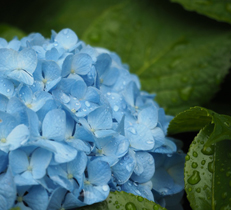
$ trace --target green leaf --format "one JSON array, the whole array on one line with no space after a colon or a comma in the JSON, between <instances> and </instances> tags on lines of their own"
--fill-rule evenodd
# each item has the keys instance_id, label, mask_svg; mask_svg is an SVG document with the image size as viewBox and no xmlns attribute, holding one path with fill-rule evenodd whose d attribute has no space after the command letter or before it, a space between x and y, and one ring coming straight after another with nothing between
<instances>
[{"instance_id":1,"label":"green leaf","mask_svg":"<svg viewBox=\"0 0 231 210\"><path fill-rule=\"evenodd\" d=\"M111 192L106 200L100 203L94 204L90 206L86 206L78 209L81 210L116 210L120 209L129 210L166 210L166 209L155 203L144 198L140 196L136 196L130 193L128 193L121 191L122 192L114 191L116 192Z\"/></svg>"},{"instance_id":2,"label":"green leaf","mask_svg":"<svg viewBox=\"0 0 231 210\"><path fill-rule=\"evenodd\" d=\"M21 208L19 207L15 207L13 208L9 209L11 210L21 210Z\"/></svg>"},{"instance_id":3,"label":"green leaf","mask_svg":"<svg viewBox=\"0 0 231 210\"><path fill-rule=\"evenodd\" d=\"M216 20L231 23L231 1L229 0L185 0L171 0L172 2L176 2L181 4L184 8L190 11L195 11L199 13L207 16Z\"/></svg>"},{"instance_id":4,"label":"green leaf","mask_svg":"<svg viewBox=\"0 0 231 210\"><path fill-rule=\"evenodd\" d=\"M231 147L231 141L226 140L219 142L212 146L208 147L205 150L204 144L208 141L210 136L214 129L214 124L208 124L201 130L197 136L193 141L187 154L184 172L185 180L185 188L189 202L190 201L191 208L197 210L213 209L211 210L219 209L221 210L230 209L231 199L231 169L230 171L231 155L230 149Z\"/></svg>"},{"instance_id":5,"label":"green leaf","mask_svg":"<svg viewBox=\"0 0 231 210\"><path fill-rule=\"evenodd\" d=\"M227 73L230 66L231 31L226 24L218 24L213 21L198 15L193 15L185 11L178 5L174 5L167 1L160 1L156 0L132 1L126 0L121 4L110 8L103 13L87 30L84 34L83 39L91 45L104 47L116 52L121 56L123 61L129 64L132 73L136 73L140 77L143 89L157 93L156 100L170 114L175 114L188 108L195 105L201 105L209 101L214 94L219 88L219 84Z\"/></svg>"},{"instance_id":6,"label":"green leaf","mask_svg":"<svg viewBox=\"0 0 231 210\"><path fill-rule=\"evenodd\" d=\"M168 133L170 134L174 134L184 132L193 131L197 131L201 129L206 125L210 123L213 124L214 128L211 133L205 146L209 146L220 141L228 139L231 140L231 118L230 116L222 115L216 113L208 109L206 109L202 107L194 107L179 114L171 121L169 126L168 129Z\"/></svg>"},{"instance_id":7,"label":"green leaf","mask_svg":"<svg viewBox=\"0 0 231 210\"><path fill-rule=\"evenodd\" d=\"M25 30L29 33L33 31L40 32L45 36L50 37L51 33L51 28L57 32L64 28L70 28L76 32L79 38L83 33L95 18L96 18L106 9L112 5L115 5L119 0L96 0L98 1L93 0L75 1L77 0L59 1L55 2L55 10L54 7L54 0L48 0L46 1L42 0L44 5L41 10L36 9L41 6L40 1L34 2L30 5L29 11L33 16L33 20L31 24L23 25L20 27L25 27ZM28 17L28 13L23 16L22 21L27 21ZM37 7L35 4L37 3Z\"/></svg>"},{"instance_id":8,"label":"green leaf","mask_svg":"<svg viewBox=\"0 0 231 210\"><path fill-rule=\"evenodd\" d=\"M12 40L16 35L19 39L20 39L25 36L24 32L23 32L20 30L14 27L4 24L0 24L0 37L6 39L8 41Z\"/></svg>"}]
</instances>

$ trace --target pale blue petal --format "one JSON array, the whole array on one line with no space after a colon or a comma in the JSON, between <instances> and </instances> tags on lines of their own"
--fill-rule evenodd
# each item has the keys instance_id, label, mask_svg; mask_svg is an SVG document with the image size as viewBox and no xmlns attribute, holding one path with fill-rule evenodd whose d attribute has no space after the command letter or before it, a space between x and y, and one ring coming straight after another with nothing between
<instances>
[{"instance_id":1,"label":"pale blue petal","mask_svg":"<svg viewBox=\"0 0 231 210\"><path fill-rule=\"evenodd\" d=\"M0 150L0 161L1 159L0 164L0 173L2 173L6 168L8 164L8 154Z\"/></svg>"},{"instance_id":2,"label":"pale blue petal","mask_svg":"<svg viewBox=\"0 0 231 210\"><path fill-rule=\"evenodd\" d=\"M110 179L111 175L111 172L110 167L108 163L100 160L94 159L96 160L91 161L87 166L88 174L88 178L91 183L97 185L104 185L108 183Z\"/></svg>"},{"instance_id":3,"label":"pale blue petal","mask_svg":"<svg viewBox=\"0 0 231 210\"><path fill-rule=\"evenodd\" d=\"M163 167L159 167L161 168L156 169L155 173L151 180L153 184L153 189L162 195L169 195L175 193L171 190L174 189L174 182L170 175L167 172Z\"/></svg>"},{"instance_id":4,"label":"pale blue petal","mask_svg":"<svg viewBox=\"0 0 231 210\"><path fill-rule=\"evenodd\" d=\"M74 186L73 186L71 181L69 180L67 176L68 176L67 172L63 170L61 166L49 166L47 172L48 170L48 174L51 179L56 183L61 186L70 191L72 191Z\"/></svg>"},{"instance_id":5,"label":"pale blue petal","mask_svg":"<svg viewBox=\"0 0 231 210\"><path fill-rule=\"evenodd\" d=\"M112 60L109 54L105 53L102 54L97 57L97 60L95 66L98 73L101 78L101 74L102 76L107 69L108 71L109 66L110 67Z\"/></svg>"},{"instance_id":6,"label":"pale blue petal","mask_svg":"<svg viewBox=\"0 0 231 210\"><path fill-rule=\"evenodd\" d=\"M0 38L0 48L7 48L8 43L7 42L4 38Z\"/></svg>"},{"instance_id":7,"label":"pale blue petal","mask_svg":"<svg viewBox=\"0 0 231 210\"><path fill-rule=\"evenodd\" d=\"M72 68L75 72L77 74L82 75L86 75L91 69L92 63L93 63L92 59L89 55L82 53L74 55L72 62Z\"/></svg>"},{"instance_id":8,"label":"pale blue petal","mask_svg":"<svg viewBox=\"0 0 231 210\"><path fill-rule=\"evenodd\" d=\"M18 95L19 93L19 98L26 104L31 104L32 100L32 98L33 94L31 89L27 86L23 85L25 86L20 87L22 88L20 89Z\"/></svg>"},{"instance_id":9,"label":"pale blue petal","mask_svg":"<svg viewBox=\"0 0 231 210\"><path fill-rule=\"evenodd\" d=\"M1 94L8 97L12 96L14 92L14 84L9 80L4 78L0 78L0 94Z\"/></svg>"},{"instance_id":10,"label":"pale blue petal","mask_svg":"<svg viewBox=\"0 0 231 210\"><path fill-rule=\"evenodd\" d=\"M129 142L128 139L121 135L117 136L119 137L111 138L111 139L103 148L104 154L106 154L106 155L119 158L125 155L128 151L129 146Z\"/></svg>"},{"instance_id":11,"label":"pale blue petal","mask_svg":"<svg viewBox=\"0 0 231 210\"><path fill-rule=\"evenodd\" d=\"M46 60L57 61L59 57L60 57L57 49L56 48L52 48L51 50L46 51L45 58L46 56Z\"/></svg>"},{"instance_id":12,"label":"pale blue petal","mask_svg":"<svg viewBox=\"0 0 231 210\"><path fill-rule=\"evenodd\" d=\"M7 49L4 48L0 49L0 71L10 71L16 69L18 64L17 62L17 58L18 54L17 52L11 49Z\"/></svg>"},{"instance_id":13,"label":"pale blue petal","mask_svg":"<svg viewBox=\"0 0 231 210\"><path fill-rule=\"evenodd\" d=\"M122 190L128 193L131 193L135 195L141 196L149 200L154 201L154 199L152 191L146 186L138 185L135 183L133 183L129 181L127 182L123 185L122 186Z\"/></svg>"},{"instance_id":14,"label":"pale blue petal","mask_svg":"<svg viewBox=\"0 0 231 210\"><path fill-rule=\"evenodd\" d=\"M27 72L31 75L32 75L36 68L37 64L37 57L36 52L32 49L27 48L23 49L23 50L19 52L17 60L18 60L18 68L23 70Z\"/></svg>"},{"instance_id":15,"label":"pale blue petal","mask_svg":"<svg viewBox=\"0 0 231 210\"><path fill-rule=\"evenodd\" d=\"M73 148L68 145L53 141L47 140L39 140L35 142L30 143L32 144L30 145L35 145L41 147L50 151L54 153L56 163L63 163L68 162L72 160L76 157L77 153L76 149Z\"/></svg>"},{"instance_id":16,"label":"pale blue petal","mask_svg":"<svg viewBox=\"0 0 231 210\"><path fill-rule=\"evenodd\" d=\"M16 198L16 186L15 184L13 175L10 169L8 169L6 173L0 175L0 195L1 195L5 198L7 205L7 209L10 209L13 205Z\"/></svg>"},{"instance_id":17,"label":"pale blue petal","mask_svg":"<svg viewBox=\"0 0 231 210\"><path fill-rule=\"evenodd\" d=\"M9 134L18 124L18 123L14 116L10 114L0 111L0 117L1 121L0 126L0 137L2 138L6 138Z\"/></svg>"},{"instance_id":18,"label":"pale blue petal","mask_svg":"<svg viewBox=\"0 0 231 210\"><path fill-rule=\"evenodd\" d=\"M134 151L130 150L129 151L122 159L121 157L121 159L117 164L112 167L112 173L113 175L116 179L118 184L124 184L129 179L132 174L136 164L135 153Z\"/></svg>"},{"instance_id":19,"label":"pale blue petal","mask_svg":"<svg viewBox=\"0 0 231 210\"><path fill-rule=\"evenodd\" d=\"M47 168L50 162L52 157L52 153L44 149L40 148L37 148L33 153L31 157L30 165L32 168L32 174L35 180L36 179L41 179L44 175L45 177L46 172L46 168Z\"/></svg>"},{"instance_id":20,"label":"pale blue petal","mask_svg":"<svg viewBox=\"0 0 231 210\"><path fill-rule=\"evenodd\" d=\"M76 131L74 137L77 139L79 139L90 142L95 142L95 139L93 134L89 130L84 127L79 125L80 124L76 124Z\"/></svg>"},{"instance_id":21,"label":"pale blue petal","mask_svg":"<svg viewBox=\"0 0 231 210\"><path fill-rule=\"evenodd\" d=\"M26 171L21 174L22 175L17 175L13 178L16 178L14 179L17 186L33 185L38 185L39 183L35 180L34 179L31 172L30 171Z\"/></svg>"},{"instance_id":22,"label":"pale blue petal","mask_svg":"<svg viewBox=\"0 0 231 210\"><path fill-rule=\"evenodd\" d=\"M44 74L44 78L48 80L54 80L60 77L61 73L61 70L57 63L53 61L44 61L42 64L42 70Z\"/></svg>"},{"instance_id":23,"label":"pale blue petal","mask_svg":"<svg viewBox=\"0 0 231 210\"><path fill-rule=\"evenodd\" d=\"M5 112L7 108L7 106L9 99L5 96L1 94L0 95L0 111L1 111Z\"/></svg>"},{"instance_id":24,"label":"pale blue petal","mask_svg":"<svg viewBox=\"0 0 231 210\"><path fill-rule=\"evenodd\" d=\"M27 71L20 69L19 70L15 70L8 73L7 72L7 76L11 78L12 79L17 80L15 81L21 82L28 85L32 85L34 82L34 80L31 74L30 75Z\"/></svg>"},{"instance_id":25,"label":"pale blue petal","mask_svg":"<svg viewBox=\"0 0 231 210\"><path fill-rule=\"evenodd\" d=\"M37 55L37 58L40 59L45 59L45 54L46 52L43 47L39 46L32 46L32 49L34 49Z\"/></svg>"},{"instance_id":26,"label":"pale blue petal","mask_svg":"<svg viewBox=\"0 0 231 210\"><path fill-rule=\"evenodd\" d=\"M54 89L55 85L57 85L61 79L61 77L59 77L53 80L47 81L47 82L45 86L45 91L50 91L53 87Z\"/></svg>"},{"instance_id":27,"label":"pale blue petal","mask_svg":"<svg viewBox=\"0 0 231 210\"><path fill-rule=\"evenodd\" d=\"M101 78L103 81L103 85L111 86L115 83L118 78L119 74L119 72L117 68L111 68L102 75Z\"/></svg>"},{"instance_id":28,"label":"pale blue petal","mask_svg":"<svg viewBox=\"0 0 231 210\"><path fill-rule=\"evenodd\" d=\"M21 124L19 125L13 129L9 135L8 134L7 141L8 146L9 144L9 148L10 150L14 150L16 149L22 145L26 143L29 138L30 134L28 127L23 124Z\"/></svg>"},{"instance_id":29,"label":"pale blue petal","mask_svg":"<svg viewBox=\"0 0 231 210\"><path fill-rule=\"evenodd\" d=\"M66 143L72 147L78 150L79 151L85 152L86 154L90 154L91 150L91 145L90 147L89 143L86 142L79 139L77 139L73 138L75 139L70 139L66 140Z\"/></svg>"},{"instance_id":30,"label":"pale blue petal","mask_svg":"<svg viewBox=\"0 0 231 210\"><path fill-rule=\"evenodd\" d=\"M16 51L18 51L20 47L21 43L19 40L14 39L12 40L8 43L8 48L12 49Z\"/></svg>"},{"instance_id":31,"label":"pale blue petal","mask_svg":"<svg viewBox=\"0 0 231 210\"><path fill-rule=\"evenodd\" d=\"M67 190L63 188L59 187L60 188L55 189L51 195L49 199L49 203L47 209L52 210L58 210L62 208L62 203L64 199L65 195L67 192Z\"/></svg>"},{"instance_id":32,"label":"pale blue petal","mask_svg":"<svg viewBox=\"0 0 231 210\"><path fill-rule=\"evenodd\" d=\"M150 107L147 107L143 109L139 112L138 117L139 123L146 125L148 128L153 129L155 127L156 127L158 120L158 110L157 108L153 106L148 106Z\"/></svg>"},{"instance_id":33,"label":"pale blue petal","mask_svg":"<svg viewBox=\"0 0 231 210\"><path fill-rule=\"evenodd\" d=\"M134 107L135 104L135 100L139 93L139 91L135 83L134 82L130 82L126 87L126 88L124 92L124 96L126 101L130 106Z\"/></svg>"},{"instance_id":34,"label":"pale blue petal","mask_svg":"<svg viewBox=\"0 0 231 210\"><path fill-rule=\"evenodd\" d=\"M11 169L14 174L18 174L23 172L27 170L27 168L29 165L28 157L26 153L23 151L19 149L17 150L11 151L9 154L9 165Z\"/></svg>"},{"instance_id":35,"label":"pale blue petal","mask_svg":"<svg viewBox=\"0 0 231 210\"><path fill-rule=\"evenodd\" d=\"M3 196L1 194L0 196L0 209L3 210L8 210L7 206L7 202Z\"/></svg>"},{"instance_id":36,"label":"pale blue petal","mask_svg":"<svg viewBox=\"0 0 231 210\"><path fill-rule=\"evenodd\" d=\"M105 200L109 194L110 190L110 187L109 189L108 185L99 186L85 185L84 188L84 203L90 205L94 203L100 202Z\"/></svg>"},{"instance_id":37,"label":"pale blue petal","mask_svg":"<svg viewBox=\"0 0 231 210\"><path fill-rule=\"evenodd\" d=\"M49 139L53 139L59 141L61 141L65 139L66 121L66 115L64 111L59 109L56 109L49 111L46 115L43 121L42 128L42 130L43 136Z\"/></svg>"},{"instance_id":38,"label":"pale blue petal","mask_svg":"<svg viewBox=\"0 0 231 210\"><path fill-rule=\"evenodd\" d=\"M97 138L104 138L108 136L114 136L119 133L115 132L117 131L111 130L97 130L99 131L95 131L94 133Z\"/></svg>"},{"instance_id":39,"label":"pale blue petal","mask_svg":"<svg viewBox=\"0 0 231 210\"><path fill-rule=\"evenodd\" d=\"M74 194L70 193L69 192L66 196L65 200L63 204L63 208L68 209L72 208L76 208L81 207L86 205L86 204L80 201Z\"/></svg>"},{"instance_id":40,"label":"pale blue petal","mask_svg":"<svg viewBox=\"0 0 231 210\"><path fill-rule=\"evenodd\" d=\"M136 152L136 164L138 165L142 165L143 171L140 173L136 173L135 169L134 172L131 177L132 180L139 183L144 183L150 180L152 177L155 171L155 165L154 161L153 156L146 152Z\"/></svg>"},{"instance_id":41,"label":"pale blue petal","mask_svg":"<svg viewBox=\"0 0 231 210\"><path fill-rule=\"evenodd\" d=\"M63 63L62 68L61 76L64 77L68 76L71 72L72 69L71 68L73 59L73 55L68 55L65 59Z\"/></svg>"},{"instance_id":42,"label":"pale blue petal","mask_svg":"<svg viewBox=\"0 0 231 210\"><path fill-rule=\"evenodd\" d=\"M100 92L97 88L93 87L89 86L91 87L88 87L86 94L84 98L87 102L88 101L98 104L99 104L100 100Z\"/></svg>"},{"instance_id":43,"label":"pale blue petal","mask_svg":"<svg viewBox=\"0 0 231 210\"><path fill-rule=\"evenodd\" d=\"M69 49L75 45L77 43L78 39L77 34L76 36L75 32L70 29L67 28L62 30L56 35L55 40L55 41L59 43L63 48L67 50L68 49Z\"/></svg>"},{"instance_id":44,"label":"pale blue petal","mask_svg":"<svg viewBox=\"0 0 231 210\"><path fill-rule=\"evenodd\" d=\"M46 190L41 186L35 186L30 189L28 194L23 197L23 199L28 205L30 207L34 210L45 210L47 209L48 201L48 194Z\"/></svg>"},{"instance_id":45,"label":"pale blue petal","mask_svg":"<svg viewBox=\"0 0 231 210\"><path fill-rule=\"evenodd\" d=\"M72 161L67 163L67 169L68 173L73 174L74 176L78 175L82 175L83 174L87 164L87 157L85 153L80 151L77 154L76 158Z\"/></svg>"},{"instance_id":46,"label":"pale blue petal","mask_svg":"<svg viewBox=\"0 0 231 210\"><path fill-rule=\"evenodd\" d=\"M96 109L88 115L88 121L91 127L96 130L101 129L108 129L112 128L112 118L110 110L104 107L100 107Z\"/></svg>"},{"instance_id":47,"label":"pale blue petal","mask_svg":"<svg viewBox=\"0 0 231 210\"><path fill-rule=\"evenodd\" d=\"M80 100L81 99L83 99L85 94L87 90L87 86L86 83L82 80L78 80L72 85L71 92L70 91L71 95L75 97Z\"/></svg>"},{"instance_id":48,"label":"pale blue petal","mask_svg":"<svg viewBox=\"0 0 231 210\"><path fill-rule=\"evenodd\" d=\"M127 128L125 134L126 132L126 137L129 139L131 146L132 147L138 150L150 150L154 147L155 143L155 142L152 135L151 131L145 126L141 124L135 124L132 126Z\"/></svg>"}]
</instances>

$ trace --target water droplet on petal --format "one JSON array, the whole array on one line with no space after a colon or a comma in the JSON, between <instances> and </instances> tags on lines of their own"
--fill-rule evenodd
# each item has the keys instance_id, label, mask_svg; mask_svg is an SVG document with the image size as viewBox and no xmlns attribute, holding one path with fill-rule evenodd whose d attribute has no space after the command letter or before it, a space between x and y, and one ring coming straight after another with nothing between
<instances>
[{"instance_id":1,"label":"water droplet on petal","mask_svg":"<svg viewBox=\"0 0 231 210\"><path fill-rule=\"evenodd\" d=\"M119 109L119 108L116 104L113 108L113 109L116 113Z\"/></svg>"},{"instance_id":2,"label":"water droplet on petal","mask_svg":"<svg viewBox=\"0 0 231 210\"><path fill-rule=\"evenodd\" d=\"M69 29L64 29L63 32L64 35L67 35L69 31Z\"/></svg>"},{"instance_id":3,"label":"water droplet on petal","mask_svg":"<svg viewBox=\"0 0 231 210\"><path fill-rule=\"evenodd\" d=\"M109 189L108 185L103 185L102 188L103 191L108 191Z\"/></svg>"},{"instance_id":4,"label":"water droplet on petal","mask_svg":"<svg viewBox=\"0 0 231 210\"><path fill-rule=\"evenodd\" d=\"M85 101L85 105L88 107L90 107L90 103L87 101Z\"/></svg>"},{"instance_id":5,"label":"water droplet on petal","mask_svg":"<svg viewBox=\"0 0 231 210\"><path fill-rule=\"evenodd\" d=\"M136 135L137 133L136 129L133 127L129 127L127 130L131 132L132 134Z\"/></svg>"}]
</instances>

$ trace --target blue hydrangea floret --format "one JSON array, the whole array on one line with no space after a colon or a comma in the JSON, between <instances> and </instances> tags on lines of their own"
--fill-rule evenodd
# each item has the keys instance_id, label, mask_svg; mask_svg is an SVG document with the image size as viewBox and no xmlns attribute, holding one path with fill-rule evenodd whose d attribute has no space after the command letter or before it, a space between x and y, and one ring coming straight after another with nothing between
<instances>
[{"instance_id":1,"label":"blue hydrangea floret","mask_svg":"<svg viewBox=\"0 0 231 210\"><path fill-rule=\"evenodd\" d=\"M124 191L147 198L169 208L176 209L182 195L184 184L183 177L184 155L181 150L180 142L166 136L169 122L172 118L166 115L154 100L155 95L140 90L140 83L137 76L129 72L128 65L122 63L120 58L117 54L102 48L92 47L79 40L76 34L70 29L64 29L57 33L52 31L51 39L47 39L38 33L34 33L20 40L16 38L8 43L5 39L0 38L0 210L7 210L14 207L19 207L23 210L55 210L75 208L100 202L106 199L110 191ZM176 198L177 202L172 202L172 195Z\"/></svg>"}]
</instances>

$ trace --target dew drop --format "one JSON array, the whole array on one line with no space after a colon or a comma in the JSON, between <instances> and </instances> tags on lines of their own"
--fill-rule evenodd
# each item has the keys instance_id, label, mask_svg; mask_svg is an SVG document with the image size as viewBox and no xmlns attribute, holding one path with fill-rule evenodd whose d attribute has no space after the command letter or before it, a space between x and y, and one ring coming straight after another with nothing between
<instances>
[{"instance_id":1,"label":"dew drop","mask_svg":"<svg viewBox=\"0 0 231 210\"><path fill-rule=\"evenodd\" d=\"M136 129L132 127L129 127L127 130L131 132L132 134L136 135L137 133Z\"/></svg>"},{"instance_id":2,"label":"dew drop","mask_svg":"<svg viewBox=\"0 0 231 210\"><path fill-rule=\"evenodd\" d=\"M153 210L159 210L159 206L158 205L154 205L153 208Z\"/></svg>"},{"instance_id":3,"label":"dew drop","mask_svg":"<svg viewBox=\"0 0 231 210\"><path fill-rule=\"evenodd\" d=\"M188 191L191 192L192 190L191 186L190 188L189 186Z\"/></svg>"},{"instance_id":4,"label":"dew drop","mask_svg":"<svg viewBox=\"0 0 231 210\"><path fill-rule=\"evenodd\" d=\"M90 107L90 103L87 101L85 101L85 105L88 107Z\"/></svg>"},{"instance_id":5,"label":"dew drop","mask_svg":"<svg viewBox=\"0 0 231 210\"><path fill-rule=\"evenodd\" d=\"M63 32L64 35L67 35L69 31L69 29L64 29Z\"/></svg>"},{"instance_id":6,"label":"dew drop","mask_svg":"<svg viewBox=\"0 0 231 210\"><path fill-rule=\"evenodd\" d=\"M189 184L194 185L196 184L201 180L200 175L198 171L194 170L193 173L193 175L187 180Z\"/></svg>"},{"instance_id":7,"label":"dew drop","mask_svg":"<svg viewBox=\"0 0 231 210\"><path fill-rule=\"evenodd\" d=\"M121 207L118 205L117 204L116 209L119 209Z\"/></svg>"},{"instance_id":8,"label":"dew drop","mask_svg":"<svg viewBox=\"0 0 231 210\"><path fill-rule=\"evenodd\" d=\"M137 210L136 206L131 202L129 202L125 205L125 209L128 210Z\"/></svg>"},{"instance_id":9,"label":"dew drop","mask_svg":"<svg viewBox=\"0 0 231 210\"><path fill-rule=\"evenodd\" d=\"M106 94L110 96L112 94L110 92L106 92L108 93Z\"/></svg>"},{"instance_id":10,"label":"dew drop","mask_svg":"<svg viewBox=\"0 0 231 210\"><path fill-rule=\"evenodd\" d=\"M195 162L193 162L191 166L193 167L191 168L197 168L198 164Z\"/></svg>"},{"instance_id":11,"label":"dew drop","mask_svg":"<svg viewBox=\"0 0 231 210\"><path fill-rule=\"evenodd\" d=\"M140 203L141 202L145 199L143 197L139 196L138 195L137 199Z\"/></svg>"},{"instance_id":12,"label":"dew drop","mask_svg":"<svg viewBox=\"0 0 231 210\"><path fill-rule=\"evenodd\" d=\"M205 155L212 155L214 152L214 146L213 145L211 146L205 148L205 147L200 151Z\"/></svg>"},{"instance_id":13,"label":"dew drop","mask_svg":"<svg viewBox=\"0 0 231 210\"><path fill-rule=\"evenodd\" d=\"M116 104L113 108L113 109L116 113L119 109L119 108Z\"/></svg>"},{"instance_id":14,"label":"dew drop","mask_svg":"<svg viewBox=\"0 0 231 210\"><path fill-rule=\"evenodd\" d=\"M186 155L185 158L186 161L190 160L190 156L188 155Z\"/></svg>"},{"instance_id":15,"label":"dew drop","mask_svg":"<svg viewBox=\"0 0 231 210\"><path fill-rule=\"evenodd\" d=\"M102 188L103 191L108 191L109 189L108 185L103 185Z\"/></svg>"},{"instance_id":16,"label":"dew drop","mask_svg":"<svg viewBox=\"0 0 231 210\"><path fill-rule=\"evenodd\" d=\"M168 189L166 188L161 188L159 191L160 194L164 196L165 195L168 193Z\"/></svg>"},{"instance_id":17,"label":"dew drop","mask_svg":"<svg viewBox=\"0 0 231 210\"><path fill-rule=\"evenodd\" d=\"M202 160L201 163L203 165L207 162L204 160Z\"/></svg>"},{"instance_id":18,"label":"dew drop","mask_svg":"<svg viewBox=\"0 0 231 210\"><path fill-rule=\"evenodd\" d=\"M214 169L213 168L214 164L213 166L213 161L208 163L208 168L209 172L213 173Z\"/></svg>"},{"instance_id":19,"label":"dew drop","mask_svg":"<svg viewBox=\"0 0 231 210\"><path fill-rule=\"evenodd\" d=\"M197 152L194 151L193 154L194 157L197 157L198 156Z\"/></svg>"},{"instance_id":20,"label":"dew drop","mask_svg":"<svg viewBox=\"0 0 231 210\"><path fill-rule=\"evenodd\" d=\"M196 191L196 192L200 193L201 192L201 188L197 188Z\"/></svg>"},{"instance_id":21,"label":"dew drop","mask_svg":"<svg viewBox=\"0 0 231 210\"><path fill-rule=\"evenodd\" d=\"M7 93L11 92L10 91L10 89L7 89Z\"/></svg>"},{"instance_id":22,"label":"dew drop","mask_svg":"<svg viewBox=\"0 0 231 210\"><path fill-rule=\"evenodd\" d=\"M154 142L155 141L151 139L151 140L146 141L147 144L153 144Z\"/></svg>"}]
</instances>

